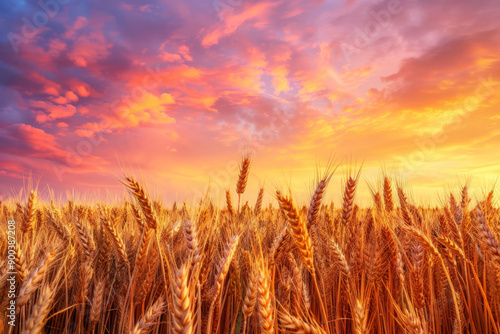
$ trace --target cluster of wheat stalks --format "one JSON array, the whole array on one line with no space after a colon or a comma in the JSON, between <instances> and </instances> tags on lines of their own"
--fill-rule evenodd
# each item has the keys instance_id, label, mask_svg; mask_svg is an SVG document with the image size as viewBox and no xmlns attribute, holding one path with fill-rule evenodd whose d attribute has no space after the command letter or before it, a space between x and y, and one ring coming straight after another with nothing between
<instances>
[{"instance_id":1,"label":"cluster of wheat stalks","mask_svg":"<svg viewBox=\"0 0 500 334\"><path fill-rule=\"evenodd\" d=\"M207 198L197 207L167 208L149 198L145 190L133 177L125 177L123 183L130 193L130 199L119 206L76 204L70 201L61 206L37 201L37 194L32 190L27 203L6 202L1 204L0 215L2 229L0 241L0 291L3 311L7 305L6 290L7 255L6 221L13 218L17 221L17 245L15 251L15 263L17 271L16 327L7 326L4 311L0 323L6 333L350 333L499 333L500 309L500 211L493 204L493 191L473 208L466 186L442 208L421 208L410 204L403 190L386 177L378 192L373 193L373 208L361 209L353 203L359 176L348 177L340 210L321 202L333 173L327 172L319 181L308 207L298 208L288 191L276 191L272 200L280 208L263 207L264 188L260 190L255 205L240 205L248 180L250 159L244 158L236 188L237 206L233 207L232 192L227 190L227 206L218 210Z\"/></svg>"}]
</instances>

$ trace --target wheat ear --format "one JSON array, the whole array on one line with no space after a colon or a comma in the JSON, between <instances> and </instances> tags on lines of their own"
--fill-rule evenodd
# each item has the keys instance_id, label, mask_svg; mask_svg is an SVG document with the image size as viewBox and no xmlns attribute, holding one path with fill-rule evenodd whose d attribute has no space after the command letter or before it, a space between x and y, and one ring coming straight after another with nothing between
<instances>
[{"instance_id":1,"label":"wheat ear","mask_svg":"<svg viewBox=\"0 0 500 334\"><path fill-rule=\"evenodd\" d=\"M393 211L394 209L394 203L392 194L392 190L391 183L388 177L384 177L383 188L383 193L384 201L385 211L389 213Z\"/></svg>"},{"instance_id":2,"label":"wheat ear","mask_svg":"<svg viewBox=\"0 0 500 334\"><path fill-rule=\"evenodd\" d=\"M321 203L324 194L329 181L331 177L326 177L319 182L315 190L311 200L307 215L307 228L309 229L316 224Z\"/></svg>"},{"instance_id":3,"label":"wheat ear","mask_svg":"<svg viewBox=\"0 0 500 334\"><path fill-rule=\"evenodd\" d=\"M17 242L15 245L15 263L16 269L20 282L23 282L26 278L28 274L27 265L26 260L21 249L21 248Z\"/></svg>"},{"instance_id":4,"label":"wheat ear","mask_svg":"<svg viewBox=\"0 0 500 334\"><path fill-rule=\"evenodd\" d=\"M36 214L37 198L37 194L35 190L31 190L26 210L24 216L24 220L22 225L22 229L24 233L28 233L32 231L33 230L36 219L35 212Z\"/></svg>"},{"instance_id":5,"label":"wheat ear","mask_svg":"<svg viewBox=\"0 0 500 334\"><path fill-rule=\"evenodd\" d=\"M365 334L369 333L367 321L368 319L368 314L367 314L365 305L358 299L356 299L353 312L354 318L354 332L357 334Z\"/></svg>"},{"instance_id":6,"label":"wheat ear","mask_svg":"<svg viewBox=\"0 0 500 334\"><path fill-rule=\"evenodd\" d=\"M344 254L338 245L335 241L331 240L328 244L333 256L334 262L339 269L342 274L344 279L348 282L350 282L349 277L350 279L350 268L348 264Z\"/></svg>"},{"instance_id":7,"label":"wheat ear","mask_svg":"<svg viewBox=\"0 0 500 334\"><path fill-rule=\"evenodd\" d=\"M255 270L251 269L247 287L246 289L242 307L242 311L245 317L245 321L250 318L253 313L256 304L257 296L258 280L258 276Z\"/></svg>"},{"instance_id":8,"label":"wheat ear","mask_svg":"<svg viewBox=\"0 0 500 334\"><path fill-rule=\"evenodd\" d=\"M181 268L175 271L172 287L172 296L173 304L172 311L173 333L178 334L190 334L194 332L193 320L192 299L188 278L189 270L184 263Z\"/></svg>"},{"instance_id":9,"label":"wheat ear","mask_svg":"<svg viewBox=\"0 0 500 334\"><path fill-rule=\"evenodd\" d=\"M401 213L404 221L407 225L412 226L414 225L413 220L413 219L410 214L408 207L408 203L407 198L402 188L398 187L398 189L397 190L401 208Z\"/></svg>"},{"instance_id":10,"label":"wheat ear","mask_svg":"<svg viewBox=\"0 0 500 334\"><path fill-rule=\"evenodd\" d=\"M234 214L234 210L233 209L231 195L229 190L227 190L226 193L226 201L227 209L228 211L231 216Z\"/></svg>"},{"instance_id":11,"label":"wheat ear","mask_svg":"<svg viewBox=\"0 0 500 334\"><path fill-rule=\"evenodd\" d=\"M495 260L500 266L500 246L494 235L489 227L487 222L482 212L478 208L477 213L477 219L479 226L479 231L486 245L488 250L491 254Z\"/></svg>"},{"instance_id":12,"label":"wheat ear","mask_svg":"<svg viewBox=\"0 0 500 334\"><path fill-rule=\"evenodd\" d=\"M274 334L274 328L273 311L272 306L270 286L269 279L267 274L267 270L262 266L258 279L258 306L259 322L262 333L267 334Z\"/></svg>"},{"instance_id":13,"label":"wheat ear","mask_svg":"<svg viewBox=\"0 0 500 334\"><path fill-rule=\"evenodd\" d=\"M150 327L154 325L157 318L162 314L166 304L162 295L153 305L149 307L145 314L139 320L136 325L131 332L131 334L144 334L148 333Z\"/></svg>"},{"instance_id":14,"label":"wheat ear","mask_svg":"<svg viewBox=\"0 0 500 334\"><path fill-rule=\"evenodd\" d=\"M287 313L280 313L279 318L283 327L294 333L309 334L324 334L325 332L319 326L310 324L303 320L297 317L295 317Z\"/></svg>"},{"instance_id":15,"label":"wheat ear","mask_svg":"<svg viewBox=\"0 0 500 334\"><path fill-rule=\"evenodd\" d=\"M285 213L288 222L292 230L292 236L299 250L305 265L311 273L314 273L313 254L313 249L312 242L309 235L306 224L305 225L298 211L290 198L286 197L279 191L277 191L277 197L280 207Z\"/></svg>"},{"instance_id":16,"label":"wheat ear","mask_svg":"<svg viewBox=\"0 0 500 334\"><path fill-rule=\"evenodd\" d=\"M214 300L218 297L222 290L223 285L231 264L234 255L239 242L239 236L233 236L227 244L226 246L223 264L219 271L217 278L216 286L216 290Z\"/></svg>"},{"instance_id":17,"label":"wheat ear","mask_svg":"<svg viewBox=\"0 0 500 334\"><path fill-rule=\"evenodd\" d=\"M17 300L16 304L18 310L29 301L30 296L37 290L39 284L42 280L57 252L53 251L48 254L44 261L37 267L33 269L28 277L23 283L19 291Z\"/></svg>"},{"instance_id":18,"label":"wheat ear","mask_svg":"<svg viewBox=\"0 0 500 334\"><path fill-rule=\"evenodd\" d=\"M53 293L54 292L49 285L45 285L41 290L38 300L33 309L30 316L27 321L25 329L22 332L22 334L37 334L42 333L46 322L46 318L50 310L52 305Z\"/></svg>"},{"instance_id":19,"label":"wheat ear","mask_svg":"<svg viewBox=\"0 0 500 334\"><path fill-rule=\"evenodd\" d=\"M236 187L236 193L239 195L243 194L246 188L249 173L250 165L250 159L249 157L245 157L240 167L240 171Z\"/></svg>"},{"instance_id":20,"label":"wheat ear","mask_svg":"<svg viewBox=\"0 0 500 334\"><path fill-rule=\"evenodd\" d=\"M106 284L106 280L102 278L97 281L97 282L94 289L93 294L92 304L90 318L91 323L93 327L98 323L100 318L103 306L104 292L104 291Z\"/></svg>"},{"instance_id":21,"label":"wheat ear","mask_svg":"<svg viewBox=\"0 0 500 334\"><path fill-rule=\"evenodd\" d=\"M190 274L191 274L196 266L200 264L201 258L201 251L199 245L198 232L197 225L189 219L185 225L184 231L186 242L187 247L191 253L191 257Z\"/></svg>"},{"instance_id":22,"label":"wheat ear","mask_svg":"<svg viewBox=\"0 0 500 334\"><path fill-rule=\"evenodd\" d=\"M59 221L60 219L60 212L58 208L52 203L51 206L52 204L51 210L48 211L48 220L54 229L61 239L62 240L68 240L70 236L70 231L69 231L67 226Z\"/></svg>"},{"instance_id":23,"label":"wheat ear","mask_svg":"<svg viewBox=\"0 0 500 334\"><path fill-rule=\"evenodd\" d=\"M350 176L346 184L343 199L342 211L341 216L343 225L346 226L348 225L352 215L353 211L353 205L354 199L357 183L357 179L358 178L354 179Z\"/></svg>"},{"instance_id":24,"label":"wheat ear","mask_svg":"<svg viewBox=\"0 0 500 334\"><path fill-rule=\"evenodd\" d=\"M139 204L145 217L146 217L146 222L150 228L156 230L158 225L158 219L155 211L150 200L145 191L143 187L132 177L125 177L126 182L123 183L129 191L135 198Z\"/></svg>"},{"instance_id":25,"label":"wheat ear","mask_svg":"<svg viewBox=\"0 0 500 334\"><path fill-rule=\"evenodd\" d=\"M254 210L254 214L257 218L258 217L261 211L263 199L264 192L264 188L260 188L258 196L256 202Z\"/></svg>"},{"instance_id":26,"label":"wheat ear","mask_svg":"<svg viewBox=\"0 0 500 334\"><path fill-rule=\"evenodd\" d=\"M127 254L124 243L116 230L109 217L105 214L102 218L101 220L107 231L108 231L112 238L111 238L114 245L120 256L121 263L124 265L128 265L128 259Z\"/></svg>"},{"instance_id":27,"label":"wheat ear","mask_svg":"<svg viewBox=\"0 0 500 334\"><path fill-rule=\"evenodd\" d=\"M78 240L82 250L87 260L91 258L94 250L92 239L82 221L79 215L75 215L74 219Z\"/></svg>"}]
</instances>

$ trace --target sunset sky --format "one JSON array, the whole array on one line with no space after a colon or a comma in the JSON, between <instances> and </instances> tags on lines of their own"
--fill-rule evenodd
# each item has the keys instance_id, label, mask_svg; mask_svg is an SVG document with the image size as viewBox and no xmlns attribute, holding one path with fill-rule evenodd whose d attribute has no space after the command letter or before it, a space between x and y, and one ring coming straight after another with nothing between
<instances>
[{"instance_id":1,"label":"sunset sky","mask_svg":"<svg viewBox=\"0 0 500 334\"><path fill-rule=\"evenodd\" d=\"M272 1L234 0L105 1L53 0L30 1L8 0L0 1L0 192L5 198L33 180L44 194L49 186L59 196L73 191L99 197L122 196L123 188L115 178L122 176L122 168L144 180L156 197L167 201L192 199L204 192L210 182L215 199L229 187L233 192L237 176L236 165L244 152L254 153L247 198L253 204L258 187L265 184L269 200L274 189L291 182L297 198L305 201L310 195L318 164L322 168L335 159L352 168L363 166L358 196L361 203L369 198L368 184L377 188L383 171L405 184L420 203L433 202L468 179L478 189L493 186L500 172L500 5L497 0L446 0L328 1L294 0ZM346 168L337 169L328 196L339 203Z\"/></svg>"}]
</instances>

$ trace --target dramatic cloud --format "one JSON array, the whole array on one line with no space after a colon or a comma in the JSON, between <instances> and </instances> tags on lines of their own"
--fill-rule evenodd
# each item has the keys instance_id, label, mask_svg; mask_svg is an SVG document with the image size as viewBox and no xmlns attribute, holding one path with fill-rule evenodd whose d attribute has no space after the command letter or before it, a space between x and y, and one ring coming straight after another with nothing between
<instances>
[{"instance_id":1,"label":"dramatic cloud","mask_svg":"<svg viewBox=\"0 0 500 334\"><path fill-rule=\"evenodd\" d=\"M235 164L243 151L254 152L253 183L249 184L249 197L268 179L277 185L292 173L292 181L300 186L310 185L316 163L326 164L331 156L343 157L359 166L363 160L364 175L371 181L382 169L410 182L416 195L435 196L438 190L470 175L480 175L482 181L493 182L499 173L500 83L500 8L495 0L419 1L405 0L324 2L299 0L285 1L151 1L147 5L114 0L103 2L67 2L41 22L44 9L34 2L13 2L8 6L0 5L2 25L0 61L0 183L11 188L20 187L29 175L61 192L71 189L103 195L124 193L115 178L125 169L141 173L168 200L189 200L206 192L209 181L215 198L236 181ZM369 201L368 187L360 185L359 200ZM336 177L332 186L338 194L342 177ZM309 188L296 196L305 200L310 194Z\"/></svg>"}]
</instances>

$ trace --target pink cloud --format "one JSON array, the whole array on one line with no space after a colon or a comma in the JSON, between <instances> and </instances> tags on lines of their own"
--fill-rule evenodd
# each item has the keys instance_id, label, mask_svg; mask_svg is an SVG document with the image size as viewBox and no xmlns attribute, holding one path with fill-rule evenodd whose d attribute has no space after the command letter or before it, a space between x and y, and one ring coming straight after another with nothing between
<instances>
[{"instance_id":1,"label":"pink cloud","mask_svg":"<svg viewBox=\"0 0 500 334\"><path fill-rule=\"evenodd\" d=\"M113 44L110 40L106 38L102 30L101 30L105 22L97 19L90 22L93 26L94 30L82 32L75 28L74 36L72 36L72 43L71 48L67 54L68 58L78 67L87 67L88 65L104 59L110 54L110 50ZM83 23L77 26L80 27Z\"/></svg>"},{"instance_id":2,"label":"pink cloud","mask_svg":"<svg viewBox=\"0 0 500 334\"><path fill-rule=\"evenodd\" d=\"M53 99L53 101L57 103L58 104L64 104L68 103L68 99L66 97L60 96L58 97Z\"/></svg>"},{"instance_id":3,"label":"pink cloud","mask_svg":"<svg viewBox=\"0 0 500 334\"><path fill-rule=\"evenodd\" d=\"M178 54L174 54L166 52L163 52L160 56L161 59L166 62L181 62L182 60L180 55Z\"/></svg>"},{"instance_id":4,"label":"pink cloud","mask_svg":"<svg viewBox=\"0 0 500 334\"><path fill-rule=\"evenodd\" d=\"M500 58L496 52L500 44L500 35L492 32L487 32L468 36L463 38L457 38L431 48L420 56L405 59L397 72L386 77L382 77L382 81L388 85L383 94L391 101L398 103L401 107L412 108L432 107L437 108L441 105L448 103L457 97L472 91L484 78L500 71Z\"/></svg>"},{"instance_id":5,"label":"pink cloud","mask_svg":"<svg viewBox=\"0 0 500 334\"><path fill-rule=\"evenodd\" d=\"M176 122L174 118L168 115L167 110L168 106L174 104L175 100L170 94L164 93L157 96L145 91L143 98L130 104L120 103L116 106L113 114L102 117L101 122L84 123L75 133L80 136L85 137L89 137L98 132L109 132L115 129L126 129L150 125L156 126L168 124L172 124Z\"/></svg>"},{"instance_id":6,"label":"pink cloud","mask_svg":"<svg viewBox=\"0 0 500 334\"><path fill-rule=\"evenodd\" d=\"M43 92L50 95L57 96L59 95L59 92L62 88L60 84L48 79L40 74L36 72L32 72L28 76L30 80L39 84L42 85L42 92Z\"/></svg>"},{"instance_id":7,"label":"pink cloud","mask_svg":"<svg viewBox=\"0 0 500 334\"><path fill-rule=\"evenodd\" d=\"M83 97L86 97L90 95L90 94L86 87L82 85L83 86L78 86L76 89L76 90L78 94L79 95Z\"/></svg>"},{"instance_id":8,"label":"pink cloud","mask_svg":"<svg viewBox=\"0 0 500 334\"><path fill-rule=\"evenodd\" d=\"M56 105L49 102L43 101L30 101L30 106L35 110L40 110L45 112L39 113L36 118L39 123L43 123L49 121L63 118L67 118L72 116L76 113L77 109L72 105L68 104L64 105Z\"/></svg>"},{"instance_id":9,"label":"pink cloud","mask_svg":"<svg viewBox=\"0 0 500 334\"><path fill-rule=\"evenodd\" d=\"M190 54L190 50L188 46L184 45L180 45L182 46L179 46L178 51L184 58L187 61L193 61L193 59Z\"/></svg>"},{"instance_id":10,"label":"pink cloud","mask_svg":"<svg viewBox=\"0 0 500 334\"><path fill-rule=\"evenodd\" d=\"M79 100L78 96L72 91L67 91L65 95L68 100L72 102L75 102Z\"/></svg>"},{"instance_id":11,"label":"pink cloud","mask_svg":"<svg viewBox=\"0 0 500 334\"><path fill-rule=\"evenodd\" d=\"M201 44L206 47L209 47L218 43L221 38L232 34L242 25L247 21L256 20L262 20L264 16L268 15L270 10L277 5L277 3L267 2L257 2L259 3L252 4L237 13L233 13L233 11L226 11L222 17L223 22L216 24L216 27L203 34L204 35L202 39Z\"/></svg>"},{"instance_id":12,"label":"pink cloud","mask_svg":"<svg viewBox=\"0 0 500 334\"><path fill-rule=\"evenodd\" d=\"M0 137L10 142L15 141L19 144L12 145L9 151L15 152L19 149L24 154L39 157L64 157L64 152L59 147L56 141L56 137L47 133L43 130L26 124L13 124L0 132Z\"/></svg>"}]
</instances>

